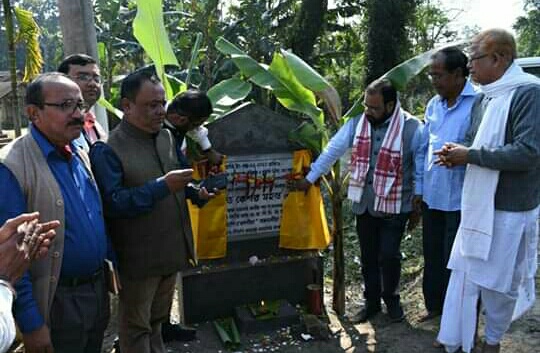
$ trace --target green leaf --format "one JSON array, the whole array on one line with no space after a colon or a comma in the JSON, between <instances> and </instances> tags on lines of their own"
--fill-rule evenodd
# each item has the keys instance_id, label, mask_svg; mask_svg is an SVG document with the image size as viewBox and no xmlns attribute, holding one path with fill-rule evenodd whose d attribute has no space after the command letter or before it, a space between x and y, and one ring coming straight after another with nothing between
<instances>
[{"instance_id":1,"label":"green leaf","mask_svg":"<svg viewBox=\"0 0 540 353\"><path fill-rule=\"evenodd\" d=\"M104 107L107 110L112 113L117 117L120 119L124 118L123 117L123 112L120 110L116 108L108 101L103 97L100 97L97 103Z\"/></svg>"},{"instance_id":2,"label":"green leaf","mask_svg":"<svg viewBox=\"0 0 540 353\"><path fill-rule=\"evenodd\" d=\"M329 82L323 77L304 61L293 53L285 50L281 50L281 53L285 58L292 71L293 71L300 82L306 87L315 92L322 91L326 89L331 86Z\"/></svg>"},{"instance_id":3,"label":"green leaf","mask_svg":"<svg viewBox=\"0 0 540 353\"><path fill-rule=\"evenodd\" d=\"M219 118L231 110L232 106L246 98L252 89L252 85L249 83L237 77L233 77L229 79L224 80L213 86L208 90L207 94L213 106L213 112L207 122L211 122Z\"/></svg>"},{"instance_id":4,"label":"green leaf","mask_svg":"<svg viewBox=\"0 0 540 353\"><path fill-rule=\"evenodd\" d=\"M31 12L17 7L13 7L18 23L18 32L14 41L24 43L26 60L25 61L25 67L23 81L25 82L29 82L40 73L44 62L42 56L39 44L39 38L41 31L39 27L35 21Z\"/></svg>"},{"instance_id":5,"label":"green leaf","mask_svg":"<svg viewBox=\"0 0 540 353\"><path fill-rule=\"evenodd\" d=\"M242 100L251 92L252 86L251 84L237 77L233 77L229 79L224 80L213 86L208 90L207 94L211 101L213 106L231 106Z\"/></svg>"},{"instance_id":6,"label":"green leaf","mask_svg":"<svg viewBox=\"0 0 540 353\"><path fill-rule=\"evenodd\" d=\"M162 0L135 0L137 5L137 13L133 23L133 34L155 65L157 74L164 86L167 99L171 99L174 95L171 87L165 74L165 65L174 65L179 66L178 62L175 56L168 38L168 34L163 21Z\"/></svg>"},{"instance_id":7,"label":"green leaf","mask_svg":"<svg viewBox=\"0 0 540 353\"><path fill-rule=\"evenodd\" d=\"M200 47L202 39L202 33L197 33L194 45L191 52L191 56L187 71L188 72L185 85L189 88L191 80L191 75L193 68L197 66L197 60Z\"/></svg>"},{"instance_id":8,"label":"green leaf","mask_svg":"<svg viewBox=\"0 0 540 353\"><path fill-rule=\"evenodd\" d=\"M410 80L424 70L430 63L432 55L444 48L452 46L458 46L467 42L465 41L459 41L444 45L440 47L427 51L407 60L393 68L383 75L382 78L386 78L390 80L394 86L399 91L403 91Z\"/></svg>"},{"instance_id":9,"label":"green leaf","mask_svg":"<svg viewBox=\"0 0 540 353\"><path fill-rule=\"evenodd\" d=\"M336 124L341 116L342 112L341 99L336 89L322 76L304 61L293 53L285 50L281 50L281 53L285 58L291 70L302 85L314 92L317 96L323 100L333 120Z\"/></svg>"},{"instance_id":10,"label":"green leaf","mask_svg":"<svg viewBox=\"0 0 540 353\"><path fill-rule=\"evenodd\" d=\"M102 63L108 62L106 60L106 47L105 43L101 42L99 42L97 43L97 47L99 62Z\"/></svg>"},{"instance_id":11,"label":"green leaf","mask_svg":"<svg viewBox=\"0 0 540 353\"><path fill-rule=\"evenodd\" d=\"M321 110L316 105L315 95L309 90L302 86L288 66L286 62L280 54L276 53L270 67L264 64L259 63L250 57L237 47L222 37L220 37L216 43L216 48L222 53L230 56L232 60L246 78L257 85L273 92L279 102L288 109L305 114L312 118L315 124L323 129L323 115Z\"/></svg>"},{"instance_id":12,"label":"green leaf","mask_svg":"<svg viewBox=\"0 0 540 353\"><path fill-rule=\"evenodd\" d=\"M173 96L174 97L178 96L178 95L187 90L187 84L182 81L176 77L168 74L166 74L167 79L170 85ZM169 100L172 101L172 100L173 99Z\"/></svg>"},{"instance_id":13,"label":"green leaf","mask_svg":"<svg viewBox=\"0 0 540 353\"><path fill-rule=\"evenodd\" d=\"M324 124L324 116L322 112L317 106L315 96L313 92L303 86L298 80L290 68L282 55L278 53L274 53L273 59L268 71L274 75L278 80L282 84L274 89L274 92L279 102L289 109L306 114L312 118L317 127L322 127Z\"/></svg>"},{"instance_id":14,"label":"green leaf","mask_svg":"<svg viewBox=\"0 0 540 353\"><path fill-rule=\"evenodd\" d=\"M298 127L293 130L289 132L288 137L290 141L297 143L305 148L309 149L317 154L320 154L322 150L323 133L319 130L311 123L303 122Z\"/></svg>"},{"instance_id":15,"label":"green leaf","mask_svg":"<svg viewBox=\"0 0 540 353\"><path fill-rule=\"evenodd\" d=\"M231 349L236 349L240 344L240 335L235 323L234 319L229 317L230 318L218 319L213 321L213 325L217 332L220 339L226 348Z\"/></svg>"}]
</instances>

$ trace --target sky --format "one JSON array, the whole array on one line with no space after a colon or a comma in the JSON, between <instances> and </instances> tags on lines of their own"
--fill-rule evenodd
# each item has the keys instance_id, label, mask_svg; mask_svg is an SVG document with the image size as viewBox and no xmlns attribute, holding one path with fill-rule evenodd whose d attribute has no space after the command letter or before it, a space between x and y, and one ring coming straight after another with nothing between
<instances>
[{"instance_id":1,"label":"sky","mask_svg":"<svg viewBox=\"0 0 540 353\"><path fill-rule=\"evenodd\" d=\"M443 7L449 9L462 9L463 11L456 19L453 23L453 27L459 30L460 27L467 26L472 27L476 24L482 30L496 27L508 30L515 34L515 31L511 28L517 17L524 15L523 6L524 0L441 0Z\"/></svg>"}]
</instances>

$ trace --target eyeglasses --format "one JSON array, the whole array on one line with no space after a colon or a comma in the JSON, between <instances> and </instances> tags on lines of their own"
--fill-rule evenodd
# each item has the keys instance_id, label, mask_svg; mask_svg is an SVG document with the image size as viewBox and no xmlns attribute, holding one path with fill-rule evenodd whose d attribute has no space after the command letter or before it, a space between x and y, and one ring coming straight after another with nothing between
<instances>
[{"instance_id":1,"label":"eyeglasses","mask_svg":"<svg viewBox=\"0 0 540 353\"><path fill-rule=\"evenodd\" d=\"M470 57L468 61L470 62L468 63L472 63L473 61L481 59L485 57L489 56L489 54L482 54L472 57Z\"/></svg>"},{"instance_id":2,"label":"eyeglasses","mask_svg":"<svg viewBox=\"0 0 540 353\"><path fill-rule=\"evenodd\" d=\"M95 82L99 85L102 81L101 76L93 74L84 73L80 73L76 75L75 76L74 78L80 81L87 82L87 83L93 80Z\"/></svg>"},{"instance_id":3,"label":"eyeglasses","mask_svg":"<svg viewBox=\"0 0 540 353\"><path fill-rule=\"evenodd\" d=\"M51 106L59 108L62 112L67 113L73 114L76 110L82 111L86 109L87 105L82 101L76 101L68 100L61 103L52 103L44 102L43 105L46 106Z\"/></svg>"}]
</instances>

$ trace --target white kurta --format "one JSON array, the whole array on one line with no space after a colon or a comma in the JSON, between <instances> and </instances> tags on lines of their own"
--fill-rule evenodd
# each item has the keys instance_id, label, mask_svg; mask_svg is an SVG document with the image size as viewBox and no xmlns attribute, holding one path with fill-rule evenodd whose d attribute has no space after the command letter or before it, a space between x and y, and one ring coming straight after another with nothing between
<instances>
[{"instance_id":1,"label":"white kurta","mask_svg":"<svg viewBox=\"0 0 540 353\"><path fill-rule=\"evenodd\" d=\"M12 307L13 295L7 287L0 285L0 353L6 352L11 345L15 337L15 325L14 320L12 314Z\"/></svg>"},{"instance_id":2,"label":"white kurta","mask_svg":"<svg viewBox=\"0 0 540 353\"><path fill-rule=\"evenodd\" d=\"M495 211L493 237L488 259L484 261L480 259L462 256L460 252L459 236L455 241L448 266L452 273L446 296L438 340L446 346L451 347L448 352L462 345L463 351L467 352L472 348L473 344L478 296L483 290L490 294L490 302L484 302L486 311L499 307L498 312L486 313L486 321L491 317L497 317L499 322L486 322L486 334L489 326L491 331L506 330L511 321L519 317L533 305L535 297L535 285L534 278L537 266L538 227L537 223L539 207L533 210L522 212ZM492 336L502 336L503 332L490 332ZM500 322L502 319L509 322Z\"/></svg>"}]
</instances>

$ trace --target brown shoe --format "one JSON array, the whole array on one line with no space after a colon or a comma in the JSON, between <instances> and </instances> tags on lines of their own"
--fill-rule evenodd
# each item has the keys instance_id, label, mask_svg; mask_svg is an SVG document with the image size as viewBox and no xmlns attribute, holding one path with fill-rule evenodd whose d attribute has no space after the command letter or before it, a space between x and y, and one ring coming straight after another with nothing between
<instances>
[{"instance_id":1,"label":"brown shoe","mask_svg":"<svg viewBox=\"0 0 540 353\"><path fill-rule=\"evenodd\" d=\"M484 342L481 353L499 353L500 351L500 344L494 345L490 345L485 342Z\"/></svg>"}]
</instances>

